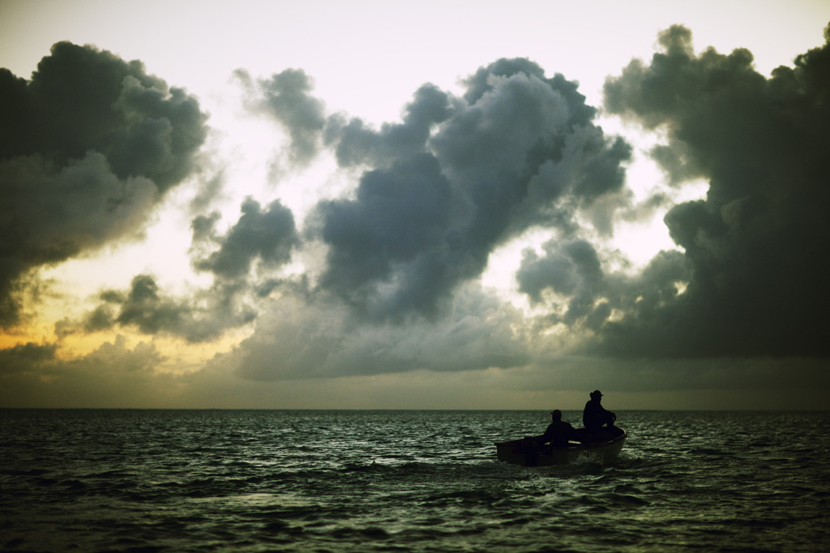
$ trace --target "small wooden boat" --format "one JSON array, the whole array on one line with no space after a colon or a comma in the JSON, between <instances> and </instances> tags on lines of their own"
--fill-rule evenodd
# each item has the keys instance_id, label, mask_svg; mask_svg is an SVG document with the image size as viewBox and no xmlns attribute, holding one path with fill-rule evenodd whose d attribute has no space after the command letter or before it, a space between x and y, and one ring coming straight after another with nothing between
<instances>
[{"instance_id":1,"label":"small wooden boat","mask_svg":"<svg viewBox=\"0 0 830 553\"><path fill-rule=\"evenodd\" d=\"M498 461L529 467L559 465L577 462L580 458L604 464L612 463L621 451L627 435L625 430L618 427L613 428L592 431L582 428L577 430L583 442L569 442L568 446L548 446L540 448L527 439L522 439L500 442L495 442Z\"/></svg>"}]
</instances>

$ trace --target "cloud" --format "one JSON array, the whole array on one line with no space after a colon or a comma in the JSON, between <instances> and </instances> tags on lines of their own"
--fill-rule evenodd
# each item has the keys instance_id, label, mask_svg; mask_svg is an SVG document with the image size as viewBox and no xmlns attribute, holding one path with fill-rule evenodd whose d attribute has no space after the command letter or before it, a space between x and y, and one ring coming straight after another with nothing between
<instances>
[{"instance_id":1,"label":"cloud","mask_svg":"<svg viewBox=\"0 0 830 553\"><path fill-rule=\"evenodd\" d=\"M131 326L147 335L164 334L180 337L191 343L210 341L216 339L227 329L244 325L255 318L255 313L248 307L235 301L241 285L215 285L208 290L198 290L191 295L179 298L167 295L161 291L152 275L139 275L134 277L128 292L106 291L100 295L104 303L89 314L86 321L93 321L95 316L103 309L106 314L110 308L117 307L118 311L110 320L112 325ZM103 324L94 330L103 329Z\"/></svg>"},{"instance_id":2,"label":"cloud","mask_svg":"<svg viewBox=\"0 0 830 553\"><path fill-rule=\"evenodd\" d=\"M17 324L22 304L14 292L26 273L34 267L60 262L134 233L142 227L155 201L157 189L154 183L142 176L121 180L112 173L105 157L98 152L89 152L81 159L71 160L60 169L40 155L22 156L0 161L0 185L4 198L0 230L0 325L7 326Z\"/></svg>"},{"instance_id":3,"label":"cloud","mask_svg":"<svg viewBox=\"0 0 830 553\"><path fill-rule=\"evenodd\" d=\"M206 137L206 115L201 112L197 100L180 88L170 87L162 80L146 73L140 61L126 62L109 52L60 41L52 47L50 55L43 58L29 81L14 77L8 70L0 70L0 85L7 100L3 105L4 118L9 124L5 126L0 144L0 159L46 153L59 164L82 157L90 150L98 151L108 159L118 179L141 176L151 179L162 192L183 179L192 170L195 154Z\"/></svg>"},{"instance_id":4,"label":"cloud","mask_svg":"<svg viewBox=\"0 0 830 553\"><path fill-rule=\"evenodd\" d=\"M206 137L206 115L200 111L197 101L180 88L168 87L163 80L147 74L140 61L125 62L109 52L62 42L55 44L28 81L0 68L0 191L4 200L0 209L0 326L7 327L17 324L23 307L17 294L20 281L28 271L39 266L61 262L141 230L158 197L192 172L198 150Z\"/></svg>"},{"instance_id":5,"label":"cloud","mask_svg":"<svg viewBox=\"0 0 830 553\"><path fill-rule=\"evenodd\" d=\"M176 393L176 379L171 375L161 374L156 371L166 358L157 351L154 345L141 342L131 349L123 336L119 335L111 342L105 342L96 350L84 356L66 360L54 354L59 349L56 344L35 345L31 343L0 351L0 377L3 383L0 387L0 404L9 407L132 407L161 406L170 405L165 399Z\"/></svg>"},{"instance_id":6,"label":"cloud","mask_svg":"<svg viewBox=\"0 0 830 553\"><path fill-rule=\"evenodd\" d=\"M288 295L273 303L268 313L259 319L255 334L244 341L230 354L220 356L208 366L233 370L244 379L267 381L382 374L424 369L442 372L486 369L490 367L516 367L528 363L529 359L519 325L521 313L470 285L454 297L452 314L435 323L420 319L401 324L368 325L355 323L353 314L341 304L317 301L312 303Z\"/></svg>"},{"instance_id":7,"label":"cloud","mask_svg":"<svg viewBox=\"0 0 830 553\"><path fill-rule=\"evenodd\" d=\"M650 64L635 60L605 84L605 109L651 129L663 129L669 141L652 152L676 187L691 178L704 177L711 183L706 199L677 205L664 217L672 238L684 250L690 278L684 292L676 297L627 310L623 319L608 324L601 334L600 350L609 354L668 357L766 356L825 357L829 356L830 300L822 259L826 256L824 245L830 238L830 195L826 184L830 168L830 146L825 134L830 120L830 43L796 57L794 67L778 67L768 79L754 70L750 51L739 49L726 56L710 48L697 55L693 52L690 30L676 25L659 35L662 51L654 55ZM830 40L830 26L824 36Z\"/></svg>"},{"instance_id":8,"label":"cloud","mask_svg":"<svg viewBox=\"0 0 830 553\"><path fill-rule=\"evenodd\" d=\"M241 206L242 215L235 226L223 237L213 237L212 232L212 225L216 220L216 215L197 217L193 222L194 242L204 241L206 237L212 237L214 242L219 244L220 248L202 259L195 260L194 265L198 270L212 272L219 278L232 279L247 276L255 259L271 267L277 267L290 261L292 251L299 243L292 212L278 201L272 202L264 212L259 203L250 198L245 200Z\"/></svg>"},{"instance_id":9,"label":"cloud","mask_svg":"<svg viewBox=\"0 0 830 553\"><path fill-rule=\"evenodd\" d=\"M256 317L258 312L245 301L247 296L264 297L276 288L289 287L291 283L271 277L272 272L290 261L293 250L299 243L292 212L276 200L263 210L259 203L249 198L241 206L242 214L236 224L221 236L216 233L215 226L221 217L218 212L194 218L192 222L193 240L193 264L196 270L213 273L214 281L209 288L194 290L180 297L169 296L161 290L154 276L145 274L135 276L128 291L108 290L99 293L100 304L77 320L63 319L56 324L55 332L60 338L79 332L88 333L111 329L117 325L135 328L143 334L165 334L180 337L191 343L211 341L221 336L225 330L251 323ZM263 282L258 282L250 273L255 261L264 275Z\"/></svg>"},{"instance_id":10,"label":"cloud","mask_svg":"<svg viewBox=\"0 0 830 553\"><path fill-rule=\"evenodd\" d=\"M321 286L335 291L350 304L365 312L382 316L400 311L419 310L428 315L433 309L434 297L450 286L453 276L448 274L446 258L452 254L448 249L445 236L450 214L451 185L441 171L438 161L430 154L422 154L397 163L387 170L374 170L364 174L358 187L356 200L325 201L318 205L317 215L321 220L321 237L329 245L328 268L321 278ZM388 287L388 291L379 293L378 284L398 278L400 285Z\"/></svg>"},{"instance_id":11,"label":"cloud","mask_svg":"<svg viewBox=\"0 0 830 553\"><path fill-rule=\"evenodd\" d=\"M176 334L195 335L192 331L188 332L185 327L191 327L193 309L190 305L167 298L160 294L159 288L154 278L149 275L139 275L132 280L131 287L126 297L112 291L102 294L105 300L112 304L120 305L120 310L115 321L122 325L136 325L141 332L148 334L154 334L164 330Z\"/></svg>"},{"instance_id":12,"label":"cloud","mask_svg":"<svg viewBox=\"0 0 830 553\"><path fill-rule=\"evenodd\" d=\"M601 382L603 390L614 390L612 401L618 401L622 393L678 392L678 396L693 396L689 391L699 391L721 397L711 403L711 408L766 409L821 408L821 396L830 385L830 376L823 360L802 358L776 359L767 357L702 359L625 359L605 357L569 355L538 356L529 367L504 372L505 380L502 385L506 390L543 391L547 392L569 390L582 391L584 397ZM767 391L763 401L749 399L759 391ZM669 400L660 408L677 409L677 404Z\"/></svg>"},{"instance_id":13,"label":"cloud","mask_svg":"<svg viewBox=\"0 0 830 553\"><path fill-rule=\"evenodd\" d=\"M573 239L561 242L551 241L543 246L547 253L543 258L539 258L533 250L526 250L523 255L522 263L516 275L520 292L528 294L533 301L542 302L541 294L544 289L551 289L558 294L570 297L570 301L563 321L569 324L594 312L595 297L603 291L604 277L599 258L593 246L583 239ZM596 308L602 320L607 314L607 303L602 303Z\"/></svg>"},{"instance_id":14,"label":"cloud","mask_svg":"<svg viewBox=\"0 0 830 553\"><path fill-rule=\"evenodd\" d=\"M239 69L234 74L243 86L247 94L246 105L252 112L265 114L277 122L288 133L290 141L284 157L291 167L306 167L318 154L322 145L322 132L326 122L324 102L308 94L313 88L313 80L300 69L287 69L266 79L254 81L245 70Z\"/></svg>"},{"instance_id":15,"label":"cloud","mask_svg":"<svg viewBox=\"0 0 830 553\"><path fill-rule=\"evenodd\" d=\"M427 152L428 140L435 125L446 121L460 105L458 100L431 84L425 84L415 92L413 100L404 109L403 121L399 123L384 123L379 131L375 131L358 118L352 118L346 122L346 117L340 114L335 114L328 119L325 129L325 142L329 147L334 147L338 163L344 167L367 164L377 167L387 167L392 161Z\"/></svg>"},{"instance_id":16,"label":"cloud","mask_svg":"<svg viewBox=\"0 0 830 553\"><path fill-rule=\"evenodd\" d=\"M41 367L55 361L55 354L58 348L56 344L42 344L40 345L30 342L23 344L19 344L13 347L0 350L0 377L28 372L34 367Z\"/></svg>"},{"instance_id":17,"label":"cloud","mask_svg":"<svg viewBox=\"0 0 830 553\"><path fill-rule=\"evenodd\" d=\"M652 320L653 313L680 301L681 292L691 277L689 264L682 253L677 251L660 251L639 274L631 275L624 272L606 270L613 258L609 252L599 252L586 240L576 238L567 240L551 240L543 245L544 255L540 256L532 249L525 249L520 267L516 274L520 292L528 295L532 302L546 307L551 313L543 318L543 329L565 325L574 338L566 350L561 351L560 355L583 354L596 348L598 337L605 337L622 317L649 320L662 332L673 332L663 325L665 321ZM655 336L651 346L656 352L664 345L664 336Z\"/></svg>"},{"instance_id":18,"label":"cloud","mask_svg":"<svg viewBox=\"0 0 830 553\"><path fill-rule=\"evenodd\" d=\"M224 169L219 169L201 183L197 192L189 203L189 210L191 214L204 213L213 204L223 197L224 187L226 183L226 177Z\"/></svg>"},{"instance_id":19,"label":"cloud","mask_svg":"<svg viewBox=\"0 0 830 553\"><path fill-rule=\"evenodd\" d=\"M104 290L98 296L99 304L76 320L65 318L55 324L55 334L60 338L79 333L90 333L110 330L117 326L133 328L144 334L173 336L181 338L190 343L198 343L212 341L220 337L227 329L243 326L256 318L256 311L238 298L247 290L245 284L237 282L216 283L208 289L198 289L189 294L178 297L165 293L159 286L154 275L142 274L134 277L128 290Z\"/></svg>"},{"instance_id":20,"label":"cloud","mask_svg":"<svg viewBox=\"0 0 830 553\"><path fill-rule=\"evenodd\" d=\"M309 225L329 248L327 267L320 280L321 288L331 290L372 321L398 320L415 315L437 318L458 286L481 275L494 248L534 226L556 228L567 234L580 228L573 214L590 208L598 199L624 189L624 164L631 156L631 147L620 138L608 139L592 121L596 109L586 105L575 84L558 75L546 80L543 69L529 60L499 60L467 79L467 93L460 99L427 84L420 88L405 111L402 124L385 124L376 132L356 118L346 123L342 117L332 116L326 129L326 143L335 150L339 164L348 167L360 164L369 167L361 176L355 198L321 201ZM597 226L610 233L611 222L597 215ZM610 218L613 208L604 212Z\"/></svg>"},{"instance_id":21,"label":"cloud","mask_svg":"<svg viewBox=\"0 0 830 553\"><path fill-rule=\"evenodd\" d=\"M399 408L476 409L545 409L554 404L561 408L579 409L599 381L611 408L676 408L680 406L717 408L764 409L821 408L829 376L822 361L813 359L696 360L628 361L573 357L536 359L534 364L506 369L442 371L424 370L332 378L281 379L277 363L261 360L262 376L279 379L253 379L229 370L228 357L219 356L200 371L178 374L164 373L166 360L152 344L140 343L131 348L122 336L117 336L86 356L68 360L52 357L48 346L32 360L19 364L14 372L0 372L0 404L5 407L76 408L310 408ZM0 367L6 366L8 356L0 351Z\"/></svg>"}]
</instances>

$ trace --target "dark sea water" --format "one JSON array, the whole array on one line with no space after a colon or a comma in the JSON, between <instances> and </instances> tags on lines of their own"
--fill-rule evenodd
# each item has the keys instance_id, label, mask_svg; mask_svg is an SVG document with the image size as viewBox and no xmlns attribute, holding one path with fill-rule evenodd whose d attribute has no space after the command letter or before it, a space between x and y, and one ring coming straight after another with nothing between
<instances>
[{"instance_id":1,"label":"dark sea water","mask_svg":"<svg viewBox=\"0 0 830 553\"><path fill-rule=\"evenodd\" d=\"M630 432L619 459L608 467L589 462L545 469L529 469L496 462L493 442L543 432L550 416L536 411L284 411L0 410L0 551L196 551L215 552L291 551L626 552L659 551L830 551L830 412L811 413L685 412L618 412L618 423ZM564 419L577 424L579 413L566 411Z\"/></svg>"}]
</instances>

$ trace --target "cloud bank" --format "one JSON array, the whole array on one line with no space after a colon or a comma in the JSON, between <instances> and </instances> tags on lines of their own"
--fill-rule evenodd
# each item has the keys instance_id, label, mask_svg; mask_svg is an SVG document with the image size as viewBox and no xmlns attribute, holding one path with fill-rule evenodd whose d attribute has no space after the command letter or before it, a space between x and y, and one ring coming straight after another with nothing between
<instances>
[{"instance_id":1,"label":"cloud bank","mask_svg":"<svg viewBox=\"0 0 830 553\"><path fill-rule=\"evenodd\" d=\"M765 77L755 70L747 50L694 52L690 30L676 25L659 35L660 51L649 61L635 60L604 84L604 111L666 138L649 153L665 172L667 188L679 189L700 178L710 183L706 198L672 205L663 219L677 248L660 252L637 273L608 245L619 221L650 217L671 195L657 193L635 205L625 179L634 148L622 137L606 136L577 84L526 59L500 59L471 73L458 96L427 83L415 90L399 121L376 126L344 113L328 113L302 69L288 69L261 80L237 70L247 109L280 125L290 142L273 156L281 172L305 168L327 155L355 185L342 196L321 198L300 221L281 201L243 200L238 220L220 233L220 213L203 213L192 219L191 267L213 279L210 285L177 298L161 289L155 276L139 273L125 290L101 290L97 307L77 320L63 320L56 325L58 337L118 329L198 343L214 342L228 330L255 322L251 335L192 375L160 376L158 382L215 391L229 376L250 383L377 377L388 374L485 374L513 390L592 389L599 380L623 390L722 389L830 386L826 369L829 298L820 260L828 237L830 142L824 136L830 117L830 41ZM140 230L160 196L192 173L207 129L196 99L106 52L59 42L28 82L0 70L1 116L9 125L0 138L0 185L6 202L0 221L0 322L8 328L21 320L19 291L34 268L67 260ZM151 391L153 368L165 358L152 344L129 349L118 340L72 362L58 358L58 344L22 344L0 351L0 375L35 390L40 381L70 381L73 369L88 384L108 361L136 369L120 371ZM496 250L531 232L548 237L538 247L525 249L513 277L531 309L520 309L479 283ZM290 277L284 271L292 261L316 258Z\"/></svg>"},{"instance_id":2,"label":"cloud bank","mask_svg":"<svg viewBox=\"0 0 830 553\"><path fill-rule=\"evenodd\" d=\"M826 121L828 45L797 57L794 68L779 67L769 79L754 71L750 53L740 49L726 56L710 49L695 55L689 30L677 25L659 35L662 49L648 64L634 59L619 77L609 77L605 87L605 111L666 134L667 142L651 151L674 188L699 177L711 182L707 199L677 204L664 219L679 250L659 252L638 275L612 270L613 254L596 241L613 233L615 221L651 209L666 198L654 196L638 207L626 203L624 166L632 149L623 139L606 137L592 122L596 112L564 77L545 78L543 69L527 59L501 60L482 68L465 81L467 91L459 98L428 84L417 90L399 122L373 129L359 119L330 115L322 135L343 168L363 168L353 197L321 201L308 223L308 233L329 247L317 289L342 300L365 333L393 349L392 329L438 328L453 316L461 288L481 275L494 249L531 228L549 228L555 236L538 251L527 250L516 276L519 291L549 315L517 318L513 342L525 355L508 356L513 366L553 365L571 355L616 359L692 360L826 357L827 297L820 267L821 237L827 234L825 180L828 158L821 132ZM296 316L265 323L234 355L241 374L254 378L293 378L317 375L337 350L347 359L352 346L338 339L307 348L323 357L295 357L289 368L255 369L275 328L290 334ZM420 367L443 370L424 356L419 361L385 358L385 372ZM338 369L335 374L363 374L356 366ZM477 360L479 369L510 364ZM596 210L600 199L613 206L607 211ZM353 335L339 328L332 336Z\"/></svg>"}]
</instances>

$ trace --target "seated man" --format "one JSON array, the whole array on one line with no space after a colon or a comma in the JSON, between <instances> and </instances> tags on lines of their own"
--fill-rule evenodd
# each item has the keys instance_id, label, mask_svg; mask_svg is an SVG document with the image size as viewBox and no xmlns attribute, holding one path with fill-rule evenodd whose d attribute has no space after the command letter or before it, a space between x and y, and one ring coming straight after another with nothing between
<instances>
[{"instance_id":1,"label":"seated man","mask_svg":"<svg viewBox=\"0 0 830 553\"><path fill-rule=\"evenodd\" d=\"M616 419L616 415L601 406L601 400L602 394L598 389L590 394L590 400L586 403L583 414L583 423L585 427L590 430L598 430L605 426L612 428Z\"/></svg>"},{"instance_id":2,"label":"seated man","mask_svg":"<svg viewBox=\"0 0 830 553\"><path fill-rule=\"evenodd\" d=\"M579 441L579 437L575 429L568 423L561 420L561 411L557 409L551 412L552 417L552 421L542 436L538 436L532 439L540 446L550 442L553 446L567 446L569 440Z\"/></svg>"}]
</instances>

